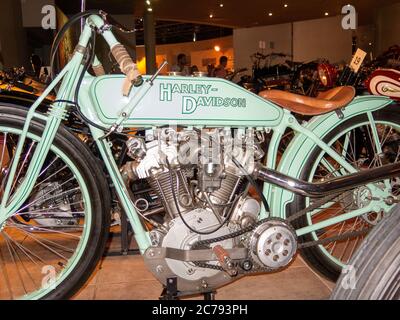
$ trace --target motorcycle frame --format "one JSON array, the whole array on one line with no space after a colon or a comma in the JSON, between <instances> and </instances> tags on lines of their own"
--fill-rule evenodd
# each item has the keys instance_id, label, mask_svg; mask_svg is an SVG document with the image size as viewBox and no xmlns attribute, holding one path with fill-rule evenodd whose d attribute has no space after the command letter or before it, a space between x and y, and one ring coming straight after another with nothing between
<instances>
[{"instance_id":1,"label":"motorcycle frame","mask_svg":"<svg viewBox=\"0 0 400 320\"><path fill-rule=\"evenodd\" d=\"M50 149L62 120L67 116L67 103L60 100L72 100L79 76L83 69L83 64L85 57L85 51L92 35L92 27L97 28L111 48L119 43L100 16L93 15L88 18L78 44L79 50L75 50L71 60L32 106L29 111L20 137L9 173L9 179L6 184L0 208L0 226L26 201L33 188ZM316 146L320 148L341 165L350 173L354 173L358 171L324 142L323 138L330 130L351 118L361 114L367 114L372 128L374 140L379 142L378 134L372 113L390 104L391 100L386 97L359 97L342 111L343 117L334 112L319 116L301 125L289 111L284 110L280 122L275 126L261 129L274 131L269 145L266 164L267 168L281 172L293 178L298 178L305 161ZM133 229L135 238L142 254L151 246L150 233L146 231L131 199L113 156L110 142L106 138L109 132L90 126L91 133L96 142L102 158L109 173L122 206L128 217ZM22 152L23 146L28 134L31 122L36 119L46 122L46 124L26 173L26 177L10 199L12 184ZM270 205L269 214L263 208L259 219L269 216L286 218L286 206L294 200L294 193L265 183L263 192ZM373 211L389 210L393 207L388 205L382 200L373 200L369 205L363 208L296 230L298 236L314 232L320 229ZM152 81L145 81L135 95L134 103L128 103L124 112L130 114L139 102L152 88ZM287 128L292 129L296 134L278 164L277 161L279 144ZM46 115L39 113L37 109L44 100L59 83L61 83L56 100ZM87 101L80 102L81 109L96 119L96 123L101 123L93 106ZM122 114L110 129L111 131L124 126L125 118ZM378 194L384 192L372 184L367 185ZM199 121L198 128L208 127L207 123ZM381 152L379 143L376 143L377 151ZM93 65L99 65L99 61L95 59ZM218 127L214 123L211 127Z\"/></svg>"}]
</instances>

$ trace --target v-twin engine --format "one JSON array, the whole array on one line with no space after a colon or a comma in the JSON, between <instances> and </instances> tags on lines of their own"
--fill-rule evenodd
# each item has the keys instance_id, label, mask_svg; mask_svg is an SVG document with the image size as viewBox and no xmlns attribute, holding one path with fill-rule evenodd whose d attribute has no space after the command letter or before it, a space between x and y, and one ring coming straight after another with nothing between
<instances>
[{"instance_id":1,"label":"v-twin engine","mask_svg":"<svg viewBox=\"0 0 400 320\"><path fill-rule=\"evenodd\" d=\"M150 196L133 196L139 214L152 225L150 233L153 246L145 255L145 261L156 277L165 284L170 277L177 277L179 290L195 292L215 288L232 281L232 277L263 269L276 270L290 262L296 245L295 235L283 222L263 224L256 229L246 233L240 232L257 223L261 209L259 199L247 176L252 173L256 165L263 157L262 145L265 141L265 133L253 130L232 132L231 129L177 130L168 128L146 131L146 138L134 137L127 142L128 154L133 160L120 169L130 190L134 184L148 184ZM207 247L194 250L196 243L208 239L214 239ZM271 255L266 256L265 250L271 250Z\"/></svg>"}]
</instances>

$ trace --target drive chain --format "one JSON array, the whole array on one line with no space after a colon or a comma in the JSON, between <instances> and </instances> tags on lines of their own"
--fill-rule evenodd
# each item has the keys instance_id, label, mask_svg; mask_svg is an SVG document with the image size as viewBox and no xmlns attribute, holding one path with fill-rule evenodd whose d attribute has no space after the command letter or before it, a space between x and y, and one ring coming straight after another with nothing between
<instances>
[{"instance_id":1,"label":"drive chain","mask_svg":"<svg viewBox=\"0 0 400 320\"><path fill-rule=\"evenodd\" d=\"M259 226L268 221L272 218L265 218L241 230L222 236L198 241L192 246L192 250L209 248L209 245L238 237L254 230ZM367 234L370 228L345 233L341 235L314 241L303 242L298 245L298 249L303 249L315 246L328 244L329 242L341 241ZM340 194L336 193L325 197L319 200L285 220L279 219L290 224L294 221L319 208L329 202L339 197L343 197L347 194ZM203 268L207 268L215 270L224 271L224 269L220 266L202 262L194 261L193 263L197 266ZM260 272L271 271L267 268L263 268L257 269L253 272ZM277 220L277 217L272 219Z\"/></svg>"}]
</instances>

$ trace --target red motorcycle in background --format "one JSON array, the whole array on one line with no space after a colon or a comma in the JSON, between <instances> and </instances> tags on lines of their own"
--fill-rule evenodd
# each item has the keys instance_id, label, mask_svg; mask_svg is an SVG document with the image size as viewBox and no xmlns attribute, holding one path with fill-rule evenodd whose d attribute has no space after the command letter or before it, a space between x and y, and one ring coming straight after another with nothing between
<instances>
[{"instance_id":1,"label":"red motorcycle in background","mask_svg":"<svg viewBox=\"0 0 400 320\"><path fill-rule=\"evenodd\" d=\"M257 94L262 91L272 89L284 90L303 95L316 97L320 91L324 91L335 86L338 75L337 69L326 60L319 60L307 62L295 62L288 59L293 57L283 53L272 53L265 55L261 53L256 53L251 56L253 66L251 76L242 76L241 79L237 84L242 86L248 90Z\"/></svg>"},{"instance_id":2,"label":"red motorcycle in background","mask_svg":"<svg viewBox=\"0 0 400 320\"><path fill-rule=\"evenodd\" d=\"M366 86L369 92L373 95L378 95L387 96L392 99L400 102L400 71L393 69L379 69L374 71L366 81Z\"/></svg>"},{"instance_id":3,"label":"red motorcycle in background","mask_svg":"<svg viewBox=\"0 0 400 320\"><path fill-rule=\"evenodd\" d=\"M336 83L338 76L338 72L337 68L326 60L318 60L299 65L298 69L294 74L291 81L291 92L307 96L314 97L318 96L321 91L325 91L334 87Z\"/></svg>"},{"instance_id":4,"label":"red motorcycle in background","mask_svg":"<svg viewBox=\"0 0 400 320\"><path fill-rule=\"evenodd\" d=\"M353 72L349 66L344 69L339 78L337 85L350 85L355 87L359 95L369 93L375 95L387 96L398 101L400 100L400 46L396 45L391 47L386 51L375 59L367 63L363 64L358 72Z\"/></svg>"}]
</instances>

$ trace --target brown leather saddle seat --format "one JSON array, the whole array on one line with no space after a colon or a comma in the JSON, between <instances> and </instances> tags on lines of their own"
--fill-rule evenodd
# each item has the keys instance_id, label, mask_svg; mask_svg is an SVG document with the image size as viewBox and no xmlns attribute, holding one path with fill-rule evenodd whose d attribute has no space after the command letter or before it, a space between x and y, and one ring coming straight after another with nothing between
<instances>
[{"instance_id":1,"label":"brown leather saddle seat","mask_svg":"<svg viewBox=\"0 0 400 320\"><path fill-rule=\"evenodd\" d=\"M311 116L319 115L344 108L353 100L356 94L354 87L348 86L344 86L342 87L337 87L319 94L316 98L300 95L278 90L268 90L260 92L260 96L294 113Z\"/></svg>"}]
</instances>

